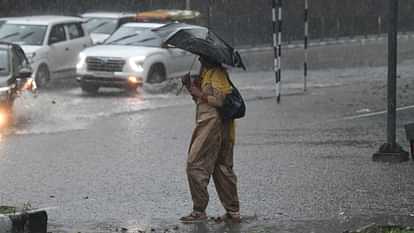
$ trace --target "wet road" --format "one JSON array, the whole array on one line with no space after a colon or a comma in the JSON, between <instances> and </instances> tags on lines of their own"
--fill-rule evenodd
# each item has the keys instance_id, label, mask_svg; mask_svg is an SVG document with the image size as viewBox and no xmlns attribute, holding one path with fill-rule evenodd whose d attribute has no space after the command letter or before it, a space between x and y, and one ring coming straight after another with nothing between
<instances>
[{"instance_id":1,"label":"wet road","mask_svg":"<svg viewBox=\"0 0 414 233\"><path fill-rule=\"evenodd\" d=\"M85 95L76 87L55 87L43 92L35 99L26 94L16 102L15 124L3 132L0 147L0 204L18 205L28 201L33 207L48 208L49 220L59 230L75 228L83 233L89 229L113 230L121 226L130 228L155 224L159 226L177 223L176 219L192 208L185 177L186 152L194 121L194 111L191 99L183 94L175 96L177 84L171 83L146 87L137 95L130 95L114 90L106 90L95 96ZM238 123L235 169L239 176L242 212L246 219L257 219L261 221L308 220L319 221L338 217L383 214L408 215L414 213L412 162L392 165L371 162L371 156L384 141L385 115L380 112L385 109L385 68L311 71L310 90L304 95L301 90L301 71L285 72L283 89L285 94L280 105L274 104L273 73L233 73L234 81L241 89L247 100L248 115ZM414 66L409 62L400 68L399 91L399 106L414 106ZM398 141L407 146L401 125L414 120L414 107L399 112ZM207 212L213 216L223 213L211 184L211 203ZM368 118L365 113L373 113Z\"/></svg>"}]
</instances>

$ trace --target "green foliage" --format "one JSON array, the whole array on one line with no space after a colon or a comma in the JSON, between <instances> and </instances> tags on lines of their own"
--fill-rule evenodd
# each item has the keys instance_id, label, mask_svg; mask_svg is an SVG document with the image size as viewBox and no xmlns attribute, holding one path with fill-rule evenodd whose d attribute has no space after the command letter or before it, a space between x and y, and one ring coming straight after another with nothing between
<instances>
[{"instance_id":1,"label":"green foliage","mask_svg":"<svg viewBox=\"0 0 414 233\"><path fill-rule=\"evenodd\" d=\"M358 231L356 232L361 233L414 233L414 229L406 227L398 226L386 226L372 225L370 226L365 228Z\"/></svg>"},{"instance_id":2,"label":"green foliage","mask_svg":"<svg viewBox=\"0 0 414 233\"><path fill-rule=\"evenodd\" d=\"M19 212L23 212L23 213L28 211L32 209L31 204L30 202L25 202L21 207L7 206L0 206L0 214L13 214Z\"/></svg>"},{"instance_id":3,"label":"green foliage","mask_svg":"<svg viewBox=\"0 0 414 233\"><path fill-rule=\"evenodd\" d=\"M387 229L383 232L386 233L414 233L414 230L407 229L395 228L394 229L390 228L391 229Z\"/></svg>"},{"instance_id":4,"label":"green foliage","mask_svg":"<svg viewBox=\"0 0 414 233\"><path fill-rule=\"evenodd\" d=\"M0 206L0 214L12 214L16 212L16 207L6 206Z\"/></svg>"}]
</instances>

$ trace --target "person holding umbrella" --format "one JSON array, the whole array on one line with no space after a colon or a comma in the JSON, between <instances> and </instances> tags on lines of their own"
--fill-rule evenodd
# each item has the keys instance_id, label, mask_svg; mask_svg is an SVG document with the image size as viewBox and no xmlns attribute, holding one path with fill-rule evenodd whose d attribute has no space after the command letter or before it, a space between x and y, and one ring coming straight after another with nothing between
<instances>
[{"instance_id":1,"label":"person holding umbrella","mask_svg":"<svg viewBox=\"0 0 414 233\"><path fill-rule=\"evenodd\" d=\"M226 211L225 215L217 220L224 221L229 220L233 223L240 223L240 207L237 186L237 178L233 170L233 151L235 139L235 124L234 119L225 119L218 109L223 106L226 96L233 92L233 87L227 71L222 64L245 69L241 57L236 51L213 32L204 27L180 23L172 23L153 30L165 39L163 44L167 47L173 46L190 52L199 56L201 67L200 73L193 82L188 74L182 78L183 84L191 94L196 104L196 125L193 132L189 148L186 172L193 202L193 209L191 213L179 219L184 223L192 223L207 220L206 210L209 200L209 195L207 189L211 176L216 187L219 198Z\"/></svg>"},{"instance_id":2,"label":"person holding umbrella","mask_svg":"<svg viewBox=\"0 0 414 233\"><path fill-rule=\"evenodd\" d=\"M214 60L204 56L200 56L200 61L202 66L200 76L193 83L188 75L183 78L183 82L195 100L197 108L196 113L196 125L192 137L188 153L187 168L187 173L188 181L193 202L193 211L188 215L181 218L180 220L185 223L189 223L203 221L207 219L206 210L209 199L207 188L211 175L212 177L220 200L227 213L219 220L229 220L234 223L240 223L239 201L237 187L237 178L233 170L233 151L235 139L235 124L234 120L222 120L219 112L217 108L222 106L225 95L231 92L232 87L228 80L228 75L227 71L221 64Z\"/></svg>"}]
</instances>

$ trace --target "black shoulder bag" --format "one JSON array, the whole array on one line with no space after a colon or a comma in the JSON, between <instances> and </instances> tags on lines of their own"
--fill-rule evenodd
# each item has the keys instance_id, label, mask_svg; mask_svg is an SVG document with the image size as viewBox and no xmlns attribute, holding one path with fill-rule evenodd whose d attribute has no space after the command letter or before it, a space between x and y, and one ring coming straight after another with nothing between
<instances>
[{"instance_id":1,"label":"black shoulder bag","mask_svg":"<svg viewBox=\"0 0 414 233\"><path fill-rule=\"evenodd\" d=\"M228 76L226 75L227 79L230 83L232 87L232 92L226 95L222 106L218 109L220 113L223 120L228 120L241 118L245 116L246 107L243 99L239 91L233 84Z\"/></svg>"}]
</instances>

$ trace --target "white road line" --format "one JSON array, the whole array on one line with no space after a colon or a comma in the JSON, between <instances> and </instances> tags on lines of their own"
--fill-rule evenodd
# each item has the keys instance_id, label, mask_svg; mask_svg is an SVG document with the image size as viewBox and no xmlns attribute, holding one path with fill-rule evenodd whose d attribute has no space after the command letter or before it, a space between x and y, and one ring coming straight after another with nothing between
<instances>
[{"instance_id":1,"label":"white road line","mask_svg":"<svg viewBox=\"0 0 414 233\"><path fill-rule=\"evenodd\" d=\"M376 112L363 114L352 116L342 118L342 120L352 120L361 118L374 116L381 115L387 113L387 111L378 111L380 112ZM412 106L406 106L395 109L398 111L401 111L410 109L414 109L414 105L410 105Z\"/></svg>"},{"instance_id":2,"label":"white road line","mask_svg":"<svg viewBox=\"0 0 414 233\"><path fill-rule=\"evenodd\" d=\"M46 207L35 209L35 211L42 211L55 210L60 208L57 206L49 206L51 207Z\"/></svg>"}]
</instances>

